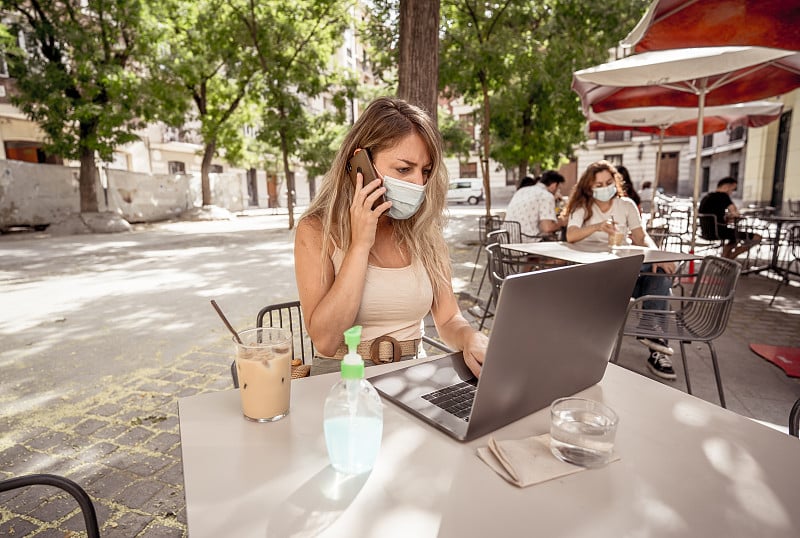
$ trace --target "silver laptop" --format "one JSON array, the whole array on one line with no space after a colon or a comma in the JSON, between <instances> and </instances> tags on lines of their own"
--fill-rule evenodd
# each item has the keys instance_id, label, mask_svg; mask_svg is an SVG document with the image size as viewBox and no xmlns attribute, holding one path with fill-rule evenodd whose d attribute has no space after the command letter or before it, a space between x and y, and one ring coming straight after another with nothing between
<instances>
[{"instance_id":1,"label":"silver laptop","mask_svg":"<svg viewBox=\"0 0 800 538\"><path fill-rule=\"evenodd\" d=\"M547 406L555 399L576 393L600 381L603 376L625 316L630 297L644 257L639 255L600 262L562 267L510 276L504 281L498 301L484 364L479 381L468 370L460 353L449 354L434 360L372 377L370 381L384 397L458 440L466 441L479 437Z\"/></svg>"}]
</instances>

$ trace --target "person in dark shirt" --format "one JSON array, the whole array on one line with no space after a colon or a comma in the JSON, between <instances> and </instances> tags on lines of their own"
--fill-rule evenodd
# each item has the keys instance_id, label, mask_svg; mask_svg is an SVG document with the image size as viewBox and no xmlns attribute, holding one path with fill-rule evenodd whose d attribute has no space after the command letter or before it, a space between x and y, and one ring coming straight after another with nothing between
<instances>
[{"instance_id":1,"label":"person in dark shirt","mask_svg":"<svg viewBox=\"0 0 800 538\"><path fill-rule=\"evenodd\" d=\"M726 258L733 259L750 249L761 241L761 236L750 232L740 231L733 227L727 225L726 222L741 217L730 196L737 188L738 182L734 177L725 177L718 181L716 192L709 192L700 202L698 212L702 214L712 214L716 216L717 224L716 234L718 238L726 241L723 247L722 256ZM703 230L705 236L709 231Z\"/></svg>"}]
</instances>

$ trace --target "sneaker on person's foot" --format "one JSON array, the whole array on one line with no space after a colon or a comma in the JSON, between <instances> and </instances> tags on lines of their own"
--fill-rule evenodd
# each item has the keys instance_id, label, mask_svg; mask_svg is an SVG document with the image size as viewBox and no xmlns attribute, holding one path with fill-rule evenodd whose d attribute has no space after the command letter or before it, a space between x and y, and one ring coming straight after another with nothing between
<instances>
[{"instance_id":1,"label":"sneaker on person's foot","mask_svg":"<svg viewBox=\"0 0 800 538\"><path fill-rule=\"evenodd\" d=\"M652 351L647 361L648 367L655 375L668 380L672 380L676 379L676 375L669 357L663 353L656 351Z\"/></svg>"},{"instance_id":2,"label":"sneaker on person's foot","mask_svg":"<svg viewBox=\"0 0 800 538\"><path fill-rule=\"evenodd\" d=\"M652 351L657 351L667 355L671 355L674 354L674 350L668 344L667 340L661 338L643 337L637 337L637 341L648 347Z\"/></svg>"}]
</instances>

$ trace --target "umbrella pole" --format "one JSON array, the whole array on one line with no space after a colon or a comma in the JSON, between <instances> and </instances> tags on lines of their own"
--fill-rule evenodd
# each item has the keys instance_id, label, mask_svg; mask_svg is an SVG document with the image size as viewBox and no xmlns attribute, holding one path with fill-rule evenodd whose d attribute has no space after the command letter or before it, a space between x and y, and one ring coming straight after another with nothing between
<instances>
[{"instance_id":1,"label":"umbrella pole","mask_svg":"<svg viewBox=\"0 0 800 538\"><path fill-rule=\"evenodd\" d=\"M665 125L660 125L660 134L659 143L656 160L656 166L654 180L652 188L650 209L651 215L651 223L657 215L656 195L660 177L660 166L665 130Z\"/></svg>"},{"instance_id":2,"label":"umbrella pole","mask_svg":"<svg viewBox=\"0 0 800 538\"><path fill-rule=\"evenodd\" d=\"M697 228L697 220L698 202L700 190L701 155L702 151L704 126L703 125L705 100L706 96L706 81L704 80L702 84L698 98L699 105L698 108L698 118L696 136L696 149L695 176L693 196L692 229L690 253L694 254L696 240ZM694 273L693 262L690 272Z\"/></svg>"}]
</instances>

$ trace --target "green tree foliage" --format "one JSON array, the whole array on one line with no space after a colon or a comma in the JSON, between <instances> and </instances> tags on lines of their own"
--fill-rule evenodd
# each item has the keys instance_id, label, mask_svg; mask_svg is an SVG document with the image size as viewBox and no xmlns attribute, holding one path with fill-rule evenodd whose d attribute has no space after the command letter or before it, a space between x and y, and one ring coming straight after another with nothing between
<instances>
[{"instance_id":1,"label":"green tree foliage","mask_svg":"<svg viewBox=\"0 0 800 538\"><path fill-rule=\"evenodd\" d=\"M156 85L164 89L164 94L176 95L175 105L165 117L167 123L183 124L199 121L204 146L201 168L203 206L212 203L209 173L213 158L220 152L222 140L231 147L235 158L236 152L242 145L242 115L236 114L247 97L257 70L253 49L247 46L248 39L247 30L230 2L223 0L165 0L156 4L163 31L157 53L151 60ZM194 104L191 108L179 106L181 102Z\"/></svg>"},{"instance_id":2,"label":"green tree foliage","mask_svg":"<svg viewBox=\"0 0 800 538\"><path fill-rule=\"evenodd\" d=\"M80 161L79 189L81 212L94 212L98 210L95 153L104 161L110 161L115 147L136 140L134 131L148 114L147 108L152 104L143 84L144 74L134 60L145 53L153 41L147 8L141 1L110 2L103 0L3 0L1 6L12 22L1 45L11 76L16 79L17 92L11 97L12 102L41 127L47 137L45 150L61 157ZM17 47L16 40L22 34L25 48Z\"/></svg>"},{"instance_id":3,"label":"green tree foliage","mask_svg":"<svg viewBox=\"0 0 800 538\"><path fill-rule=\"evenodd\" d=\"M578 96L570 90L572 71L608 60L608 52L631 28L647 6L647 1L613 0L599 4L590 0L550 0L531 7L530 17L509 21L508 30L514 35L508 83L491 97L493 142L491 156L508 168L519 167L519 177L523 177L532 163L535 172L557 166L561 158L571 156L573 146L584 139L584 118L581 112Z\"/></svg>"},{"instance_id":4,"label":"green tree foliage","mask_svg":"<svg viewBox=\"0 0 800 538\"><path fill-rule=\"evenodd\" d=\"M485 193L487 214L491 213L491 192L489 180L490 131L491 119L490 97L507 82L513 47L508 30L512 23L524 16L526 7L533 4L528 0L441 0L441 23L443 36L440 42L440 87L447 93L463 96L473 102L481 102L481 167Z\"/></svg>"},{"instance_id":5,"label":"green tree foliage","mask_svg":"<svg viewBox=\"0 0 800 538\"><path fill-rule=\"evenodd\" d=\"M259 1L238 0L230 3L240 21L246 29L246 44L252 50L258 70L257 84L254 90L263 113L261 124L264 128L258 135L260 139L280 149L286 182L290 229L294 227L294 174L290 166L290 158L299 152L301 141L308 137L311 126L306 107L309 98L321 95L333 87L336 77L331 71L331 59L350 23L348 14L352 5L338 0L295 0L289 10L281 0Z\"/></svg>"},{"instance_id":6,"label":"green tree foliage","mask_svg":"<svg viewBox=\"0 0 800 538\"><path fill-rule=\"evenodd\" d=\"M447 156L455 156L461 161L467 161L472 147L473 141L471 134L467 131L459 120L445 109L439 106L438 116L439 120L438 127L443 139L445 152Z\"/></svg>"}]
</instances>

